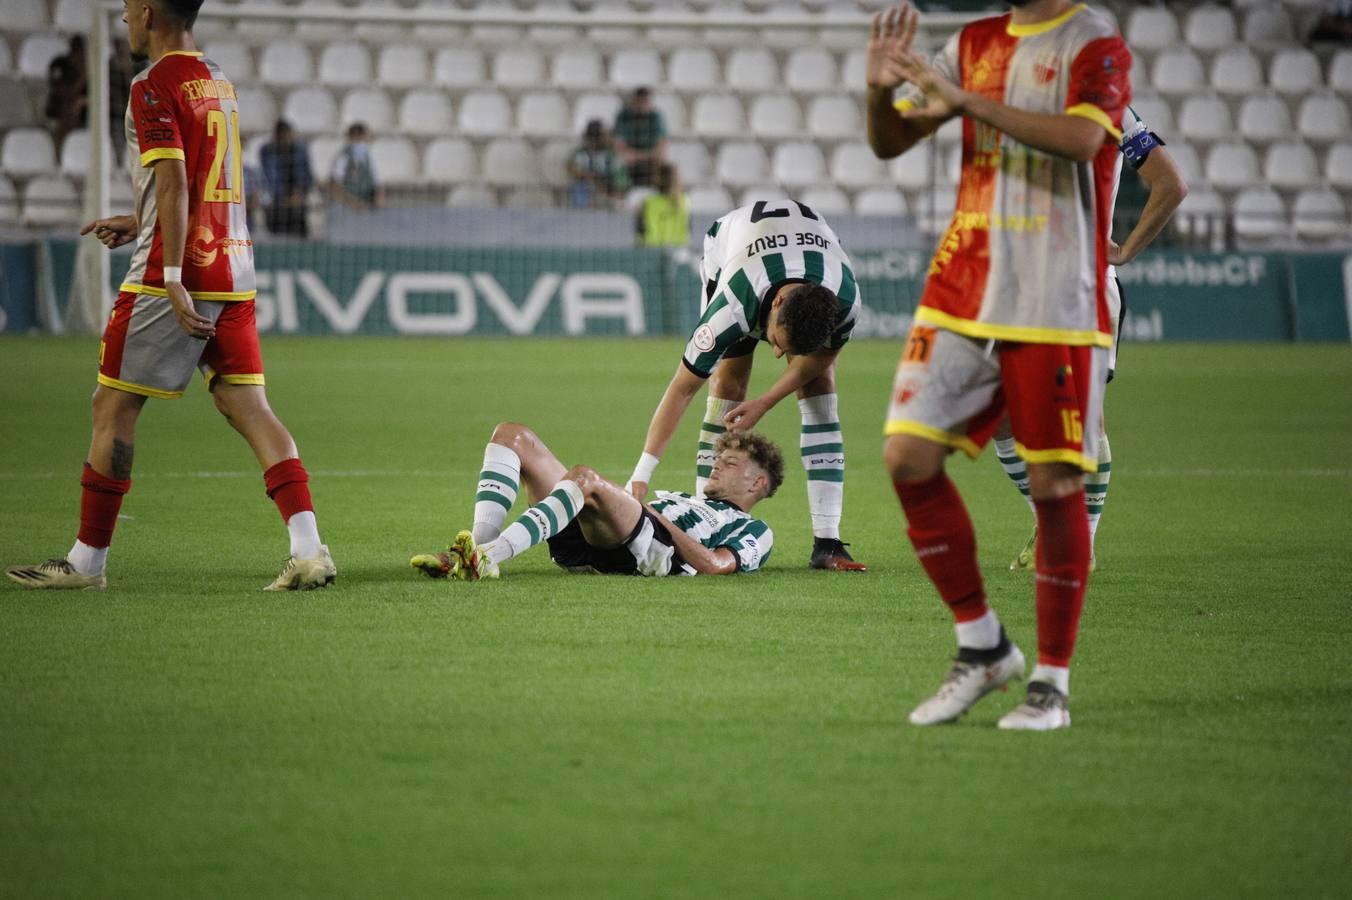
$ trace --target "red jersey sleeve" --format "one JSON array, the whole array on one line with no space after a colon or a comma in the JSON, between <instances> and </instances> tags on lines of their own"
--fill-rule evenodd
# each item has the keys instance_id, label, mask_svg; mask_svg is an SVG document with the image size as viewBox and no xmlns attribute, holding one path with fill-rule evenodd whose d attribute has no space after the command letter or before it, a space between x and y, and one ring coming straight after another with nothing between
<instances>
[{"instance_id":1,"label":"red jersey sleeve","mask_svg":"<svg viewBox=\"0 0 1352 900\"><path fill-rule=\"evenodd\" d=\"M156 82L153 76L131 86L131 110L138 140L141 167L147 166L160 159L174 159L185 160L185 151L172 92Z\"/></svg>"},{"instance_id":2,"label":"red jersey sleeve","mask_svg":"<svg viewBox=\"0 0 1352 900\"><path fill-rule=\"evenodd\" d=\"M1132 61L1130 52L1125 43L1118 35L1093 40L1081 50L1072 63L1070 83L1066 101L1066 113L1091 119L1104 127L1115 139L1120 141L1122 116L1131 99L1130 72Z\"/></svg>"}]
</instances>

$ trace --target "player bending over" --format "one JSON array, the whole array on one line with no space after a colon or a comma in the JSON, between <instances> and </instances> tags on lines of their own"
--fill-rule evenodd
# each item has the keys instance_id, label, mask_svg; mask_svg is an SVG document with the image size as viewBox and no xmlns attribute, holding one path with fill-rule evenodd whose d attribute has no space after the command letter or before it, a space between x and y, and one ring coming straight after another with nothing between
<instances>
[{"instance_id":1,"label":"player bending over","mask_svg":"<svg viewBox=\"0 0 1352 900\"><path fill-rule=\"evenodd\" d=\"M702 492L712 465L714 439L730 427L748 431L779 401L797 392L801 419L800 453L806 476L814 543L809 565L818 570L863 571L866 567L853 561L840 537L845 459L837 405L834 362L853 330L859 306L857 285L847 257L832 229L808 206L788 198L741 207L718 219L706 234L701 270L705 287L700 318L679 365L652 418L642 454L628 485L641 501L658 462L695 394L708 379L709 393L696 456L696 497ZM788 368L762 396L746 400L754 351L761 340L770 344L776 357L789 356Z\"/></svg>"},{"instance_id":2,"label":"player bending over","mask_svg":"<svg viewBox=\"0 0 1352 900\"><path fill-rule=\"evenodd\" d=\"M81 229L112 248L137 240L131 264L103 336L93 408L93 436L81 479L82 495L79 536L66 558L6 569L7 576L29 588L103 589L107 555L123 498L130 488L136 422L147 397L171 399L181 396L195 367L201 369L218 410L249 444L262 467L267 494L276 503L290 534L290 559L268 590L310 589L334 582L337 569L319 537L305 470L290 434L268 406L254 316L255 276L244 202L238 107L234 88L217 65L196 50L191 30L202 0L125 0L123 16L133 54L151 59L151 66L134 79L125 123L138 213L93 221Z\"/></svg>"},{"instance_id":3,"label":"player bending over","mask_svg":"<svg viewBox=\"0 0 1352 900\"><path fill-rule=\"evenodd\" d=\"M656 501L645 506L634 495L583 465L566 468L531 430L519 424L499 424L486 448L476 496L473 530L459 532L446 552L414 556L409 564L429 576L475 581L499 577L499 565L545 541L556 564L573 572L652 576L705 574L724 575L757 570L771 554L773 534L764 522L748 514L758 502L774 494L783 480L783 458L778 448L763 436L749 432L725 432L716 442L703 497L659 490ZM532 505L511 524L503 526L523 484Z\"/></svg>"},{"instance_id":4,"label":"player bending over","mask_svg":"<svg viewBox=\"0 0 1352 900\"><path fill-rule=\"evenodd\" d=\"M1124 113L1113 192L1114 207L1124 159L1136 170L1149 189L1149 195L1139 220L1121 245L1109 241L1106 292L1109 311L1112 318L1113 344L1110 348L1106 382L1113 380L1117 362L1121 322L1125 312L1125 297L1116 273L1116 266L1127 264L1149 245L1169 221L1187 194L1188 189L1180 171L1160 138L1128 107ZM1094 546L1097 530L1106 501L1112 468L1112 454L1105 428L1100 432L1096 471L1084 474L1085 491L1090 537L1090 572L1096 569ZM995 433L994 442L997 460L1035 514L1028 488L1028 473L1006 416ZM1025 569L1032 565L1036 547L1037 529L1035 524L1032 534L1010 566L1010 570Z\"/></svg>"}]
</instances>

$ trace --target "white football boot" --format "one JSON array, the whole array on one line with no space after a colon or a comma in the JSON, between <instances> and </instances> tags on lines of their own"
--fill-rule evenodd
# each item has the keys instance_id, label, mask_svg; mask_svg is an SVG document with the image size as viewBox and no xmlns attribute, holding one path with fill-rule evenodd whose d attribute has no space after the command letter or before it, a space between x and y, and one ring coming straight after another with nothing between
<instances>
[{"instance_id":1,"label":"white football boot","mask_svg":"<svg viewBox=\"0 0 1352 900\"><path fill-rule=\"evenodd\" d=\"M107 582L104 574L86 575L79 573L65 558L49 560L37 566L14 566L6 569L5 574L14 581L28 588L35 589L101 590L106 588Z\"/></svg>"},{"instance_id":2,"label":"white football boot","mask_svg":"<svg viewBox=\"0 0 1352 900\"><path fill-rule=\"evenodd\" d=\"M269 591L308 590L325 587L336 580L337 570L326 545L321 545L321 556L310 559L288 558L281 572L274 581L262 590Z\"/></svg>"},{"instance_id":3,"label":"white football boot","mask_svg":"<svg viewBox=\"0 0 1352 900\"><path fill-rule=\"evenodd\" d=\"M1067 706L1067 697L1052 685L1039 681L1029 682L1027 696L1024 702L1001 718L998 723L999 729L1044 731L1070 727L1071 721Z\"/></svg>"},{"instance_id":4,"label":"white football boot","mask_svg":"<svg viewBox=\"0 0 1352 900\"><path fill-rule=\"evenodd\" d=\"M1007 652L992 661L981 661L981 657L989 654L961 647L952 667L937 692L914 709L908 717L910 723L916 725L934 725L955 721L984 696L997 689L1003 689L1009 681L1023 679L1026 659L1017 646L1005 639L1008 644Z\"/></svg>"}]
</instances>

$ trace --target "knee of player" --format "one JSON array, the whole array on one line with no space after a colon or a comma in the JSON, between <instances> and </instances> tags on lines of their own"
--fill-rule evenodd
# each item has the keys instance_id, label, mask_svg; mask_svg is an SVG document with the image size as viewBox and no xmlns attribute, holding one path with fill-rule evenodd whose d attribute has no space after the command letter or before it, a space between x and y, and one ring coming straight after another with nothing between
<instances>
[{"instance_id":1,"label":"knee of player","mask_svg":"<svg viewBox=\"0 0 1352 900\"><path fill-rule=\"evenodd\" d=\"M591 500L605 484L605 480L593 469L584 465L576 465L567 470L565 478L576 483L586 499Z\"/></svg>"},{"instance_id":2,"label":"knee of player","mask_svg":"<svg viewBox=\"0 0 1352 900\"><path fill-rule=\"evenodd\" d=\"M922 452L919 446L901 436L892 436L885 441L882 454L884 465L893 481L921 481L933 477L942 466L942 457L936 465L931 453Z\"/></svg>"},{"instance_id":3,"label":"knee of player","mask_svg":"<svg viewBox=\"0 0 1352 900\"><path fill-rule=\"evenodd\" d=\"M530 429L522 424L511 422L503 422L496 425L491 438L492 442L517 450L520 446L533 440L534 436Z\"/></svg>"}]
</instances>

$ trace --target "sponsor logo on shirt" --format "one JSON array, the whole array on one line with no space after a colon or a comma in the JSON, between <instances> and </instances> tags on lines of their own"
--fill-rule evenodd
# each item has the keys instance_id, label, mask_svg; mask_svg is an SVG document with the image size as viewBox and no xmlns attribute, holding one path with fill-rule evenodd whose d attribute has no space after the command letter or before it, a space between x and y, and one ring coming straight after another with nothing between
<instances>
[{"instance_id":1,"label":"sponsor logo on shirt","mask_svg":"<svg viewBox=\"0 0 1352 900\"><path fill-rule=\"evenodd\" d=\"M208 227L199 225L190 233L185 250L185 256L192 265L200 267L210 266L217 259L216 237Z\"/></svg>"}]
</instances>

